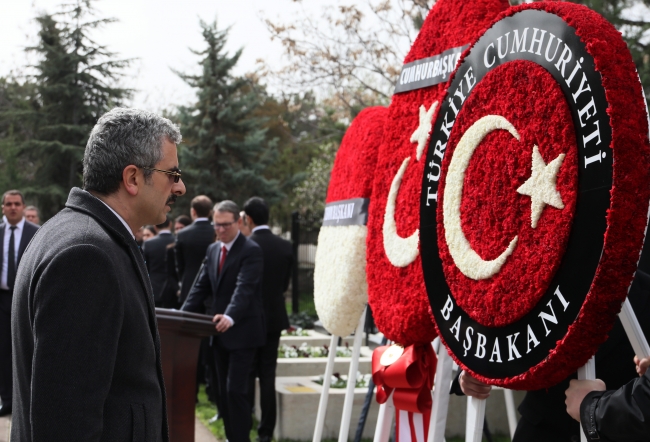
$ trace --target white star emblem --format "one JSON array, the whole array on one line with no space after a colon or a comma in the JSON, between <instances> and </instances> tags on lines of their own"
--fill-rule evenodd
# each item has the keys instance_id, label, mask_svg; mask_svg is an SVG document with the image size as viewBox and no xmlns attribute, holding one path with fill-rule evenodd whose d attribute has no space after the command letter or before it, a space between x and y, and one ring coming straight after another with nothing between
<instances>
[{"instance_id":1,"label":"white star emblem","mask_svg":"<svg viewBox=\"0 0 650 442\"><path fill-rule=\"evenodd\" d=\"M436 100L427 111L424 105L421 105L419 109L419 127L412 133L410 140L411 143L417 142L416 158L418 162L422 155L425 146L432 128L432 121L433 115L438 103Z\"/></svg>"},{"instance_id":2,"label":"white star emblem","mask_svg":"<svg viewBox=\"0 0 650 442\"><path fill-rule=\"evenodd\" d=\"M539 219L544 208L547 204L559 209L563 209L564 205L559 192L556 188L556 184L557 174L565 158L565 154L561 154L547 165L544 161L538 150L538 146L534 145L532 157L532 173L529 179L518 188L517 192L523 195L527 195L531 197L531 227L536 228Z\"/></svg>"}]
</instances>

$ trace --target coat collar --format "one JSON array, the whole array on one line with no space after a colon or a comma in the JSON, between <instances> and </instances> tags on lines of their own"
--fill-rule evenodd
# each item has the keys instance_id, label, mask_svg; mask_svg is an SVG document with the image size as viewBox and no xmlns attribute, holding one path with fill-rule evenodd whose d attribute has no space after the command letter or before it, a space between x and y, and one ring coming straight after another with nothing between
<instances>
[{"instance_id":1,"label":"coat collar","mask_svg":"<svg viewBox=\"0 0 650 442\"><path fill-rule=\"evenodd\" d=\"M92 217L107 230L112 237L125 248L127 249L138 270L139 277L146 294L147 301L149 308L150 317L155 328L155 310L153 302L153 293L142 251L135 241L132 235L125 226L109 208L100 200L88 192L76 187L71 189L66 205L67 208L82 212ZM157 333L157 329L151 331Z\"/></svg>"},{"instance_id":2,"label":"coat collar","mask_svg":"<svg viewBox=\"0 0 650 442\"><path fill-rule=\"evenodd\" d=\"M120 240L124 245L129 246L134 245L137 249L137 244L133 238L132 232L128 231L124 225L104 203L92 194L79 188L74 187L71 190L65 206L72 209L83 212L91 216L106 228Z\"/></svg>"}]
</instances>

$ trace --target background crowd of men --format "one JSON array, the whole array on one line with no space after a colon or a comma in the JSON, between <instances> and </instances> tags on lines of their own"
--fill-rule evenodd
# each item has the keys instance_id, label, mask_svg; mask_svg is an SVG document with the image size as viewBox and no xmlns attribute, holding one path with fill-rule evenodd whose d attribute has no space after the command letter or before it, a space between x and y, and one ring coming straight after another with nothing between
<instances>
[{"instance_id":1,"label":"background crowd of men","mask_svg":"<svg viewBox=\"0 0 650 442\"><path fill-rule=\"evenodd\" d=\"M219 412L215 419L223 418L228 440L247 440L252 423L251 412L253 406L255 378L259 378L261 419L258 429L259 441L268 441L272 439L276 418L275 376L281 331L289 327L284 296L289 284L293 257L290 243L271 232L269 225L269 208L262 198L254 197L245 202L242 210L233 202L228 200L215 204L206 195L198 195L191 200L190 218L183 215L155 226L143 226L142 248L152 284L156 306L179 309L216 316L219 335L202 341L196 381L206 384L208 398L217 405Z\"/></svg>"},{"instance_id":2,"label":"background crowd of men","mask_svg":"<svg viewBox=\"0 0 650 442\"><path fill-rule=\"evenodd\" d=\"M191 202L190 217L182 215L154 226L143 226L135 235L136 242L140 245L149 275L156 307L172 308L218 316L217 329L223 334L203 340L199 357L198 383L205 383L209 399L217 405L219 412L214 419L223 418L229 440L247 440L252 423L251 412L253 408L255 379L259 377L261 418L258 431L260 441L271 441L276 419L275 375L281 331L289 327L284 296L289 284L293 257L290 243L271 232L269 225L269 208L263 199L254 197L245 202L242 212L233 201L224 201L214 205L208 196L198 195ZM27 245L39 227L38 208L26 205L22 193L12 189L4 194L2 200L3 221L0 225L1 248L0 317L0 415L10 414L12 410L11 309L12 292L18 264Z\"/></svg>"}]
</instances>

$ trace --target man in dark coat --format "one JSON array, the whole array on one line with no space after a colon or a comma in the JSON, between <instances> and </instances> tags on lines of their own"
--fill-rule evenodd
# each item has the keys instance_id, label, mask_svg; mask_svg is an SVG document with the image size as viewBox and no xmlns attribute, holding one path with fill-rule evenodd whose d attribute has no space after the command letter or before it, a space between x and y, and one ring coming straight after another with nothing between
<instances>
[{"instance_id":1,"label":"man in dark coat","mask_svg":"<svg viewBox=\"0 0 650 442\"><path fill-rule=\"evenodd\" d=\"M182 140L178 128L168 120L144 111L117 108L102 116L91 132L84 155L84 190L72 188L64 209L41 227L26 250L17 274L12 311L12 333L14 348L14 407L11 436L13 442L44 441L168 441L167 410L153 295L142 253L133 234L144 224L162 223L174 200L185 192L178 165L176 145Z\"/></svg>"},{"instance_id":2,"label":"man in dark coat","mask_svg":"<svg viewBox=\"0 0 650 442\"><path fill-rule=\"evenodd\" d=\"M167 245L174 243L175 239L171 232L171 220L167 218L164 222L155 226L157 233L155 237L149 240L145 241L142 247L153 290L155 303L156 307L162 307L164 303L169 300L163 298L164 293L163 290L167 281L168 277L166 265L167 253Z\"/></svg>"},{"instance_id":3,"label":"man in dark coat","mask_svg":"<svg viewBox=\"0 0 650 442\"><path fill-rule=\"evenodd\" d=\"M176 243L176 257L178 274L181 284L181 293L180 304L184 303L190 290L204 258L209 245L215 242L215 232L209 218L212 207L212 202L206 195L200 195L192 199L191 206L191 215L194 222L189 226L184 228L178 233Z\"/></svg>"},{"instance_id":4,"label":"man in dark coat","mask_svg":"<svg viewBox=\"0 0 650 442\"><path fill-rule=\"evenodd\" d=\"M258 197L252 197L243 205L247 223L252 233L249 238L257 243L262 249L264 261L264 266L262 282L262 294L265 320L266 324L266 344L257 349L255 367L251 381L252 389L255 376L259 377L261 418L258 428L258 434L260 442L268 442L272 440L276 419L277 409L275 387L275 379L278 349L282 330L287 329L289 325L284 296L289 284L293 259L292 247L290 242L279 237L271 232L267 224L269 219L269 210L265 201Z\"/></svg>"},{"instance_id":5,"label":"man in dark coat","mask_svg":"<svg viewBox=\"0 0 650 442\"><path fill-rule=\"evenodd\" d=\"M212 301L208 313L214 315L215 329L221 333L212 339L219 390L219 411L224 420L227 439L231 442L248 442L252 424L251 405L248 394L250 373L252 372L256 348L263 345L266 334L262 306L261 280L263 269L262 251L258 245L241 234L238 227L239 209L234 202L226 200L216 205L214 212L214 225L220 240L207 249L205 264L182 309L191 312L199 312L207 298Z\"/></svg>"},{"instance_id":6,"label":"man in dark coat","mask_svg":"<svg viewBox=\"0 0 650 442\"><path fill-rule=\"evenodd\" d=\"M18 265L27 246L38 229L38 226L27 221L24 216L25 203L22 193L17 190L9 190L2 195L2 210L4 217L3 221L0 225L0 344L0 416L11 414L12 410L12 353L11 330L11 309L13 289Z\"/></svg>"},{"instance_id":7,"label":"man in dark coat","mask_svg":"<svg viewBox=\"0 0 650 442\"><path fill-rule=\"evenodd\" d=\"M650 372L646 371L650 363L650 357L641 359L635 357L636 369L640 376L617 390L606 390L606 384L601 380L572 380L569 388L566 392L567 412L576 420L580 422L588 441L616 442L633 442L650 441Z\"/></svg>"},{"instance_id":8,"label":"man in dark coat","mask_svg":"<svg viewBox=\"0 0 650 442\"><path fill-rule=\"evenodd\" d=\"M630 345L625 334L619 331L620 340L627 351L624 356L613 355L615 359L610 359L609 363L614 367L621 366L620 370L603 373L596 369L596 380L571 380L565 393L566 413L575 419L572 424L581 423L588 441L599 440L603 442L618 441L625 442L650 441L650 383L648 369L650 358L636 359L636 374L634 370ZM650 327L650 278L648 262L650 241L646 241L640 262L628 297L645 335L649 337ZM619 380L621 371L627 376ZM616 332L616 327L610 337ZM642 377L635 377L637 373Z\"/></svg>"}]
</instances>

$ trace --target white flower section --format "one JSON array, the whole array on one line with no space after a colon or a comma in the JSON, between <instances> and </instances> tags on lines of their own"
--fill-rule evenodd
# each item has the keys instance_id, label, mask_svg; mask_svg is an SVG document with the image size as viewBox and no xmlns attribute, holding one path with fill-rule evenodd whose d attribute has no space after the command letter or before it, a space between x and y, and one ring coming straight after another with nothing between
<instances>
[{"instance_id":1,"label":"white flower section","mask_svg":"<svg viewBox=\"0 0 650 442\"><path fill-rule=\"evenodd\" d=\"M428 112L423 104L419 109L419 127L412 133L410 140L411 143L417 142L418 144L416 150L416 158L418 162L422 155L431 131L433 115L439 102L435 101L430 107Z\"/></svg>"},{"instance_id":2,"label":"white flower section","mask_svg":"<svg viewBox=\"0 0 650 442\"><path fill-rule=\"evenodd\" d=\"M488 115L478 120L464 133L455 149L448 169L444 194L443 209L445 237L450 253L458 269L466 276L475 280L487 279L496 274L516 247L518 236L514 237L505 251L500 254L496 259L488 261L482 259L472 248L462 230L460 211L465 173L475 150L487 134L498 129L507 130L519 141L519 134L511 123L502 116L494 115Z\"/></svg>"},{"instance_id":3,"label":"white flower section","mask_svg":"<svg viewBox=\"0 0 650 442\"><path fill-rule=\"evenodd\" d=\"M349 226L323 226L320 230L315 259L314 284L314 300L317 313L327 331L334 335L344 337L350 335L355 329L367 302L366 259L366 248L367 226L351 225Z\"/></svg>"},{"instance_id":4,"label":"white flower section","mask_svg":"<svg viewBox=\"0 0 650 442\"><path fill-rule=\"evenodd\" d=\"M413 262L417 257L419 252L418 248L419 234L419 230L416 229L414 233L407 238L403 238L398 235L395 218L396 199L402 179L409 162L410 158L406 158L403 162L392 182L388 197L384 218L383 229L383 243L385 252L391 264L397 267L405 267Z\"/></svg>"},{"instance_id":5,"label":"white flower section","mask_svg":"<svg viewBox=\"0 0 650 442\"><path fill-rule=\"evenodd\" d=\"M557 175L565 157L565 154L561 154L547 165L543 159L539 152L538 146L534 145L532 157L532 172L531 177L518 188L517 192L523 195L527 195L531 197L531 227L535 229L545 205L550 205L558 209L563 209L564 205L560 193L556 188Z\"/></svg>"}]
</instances>

